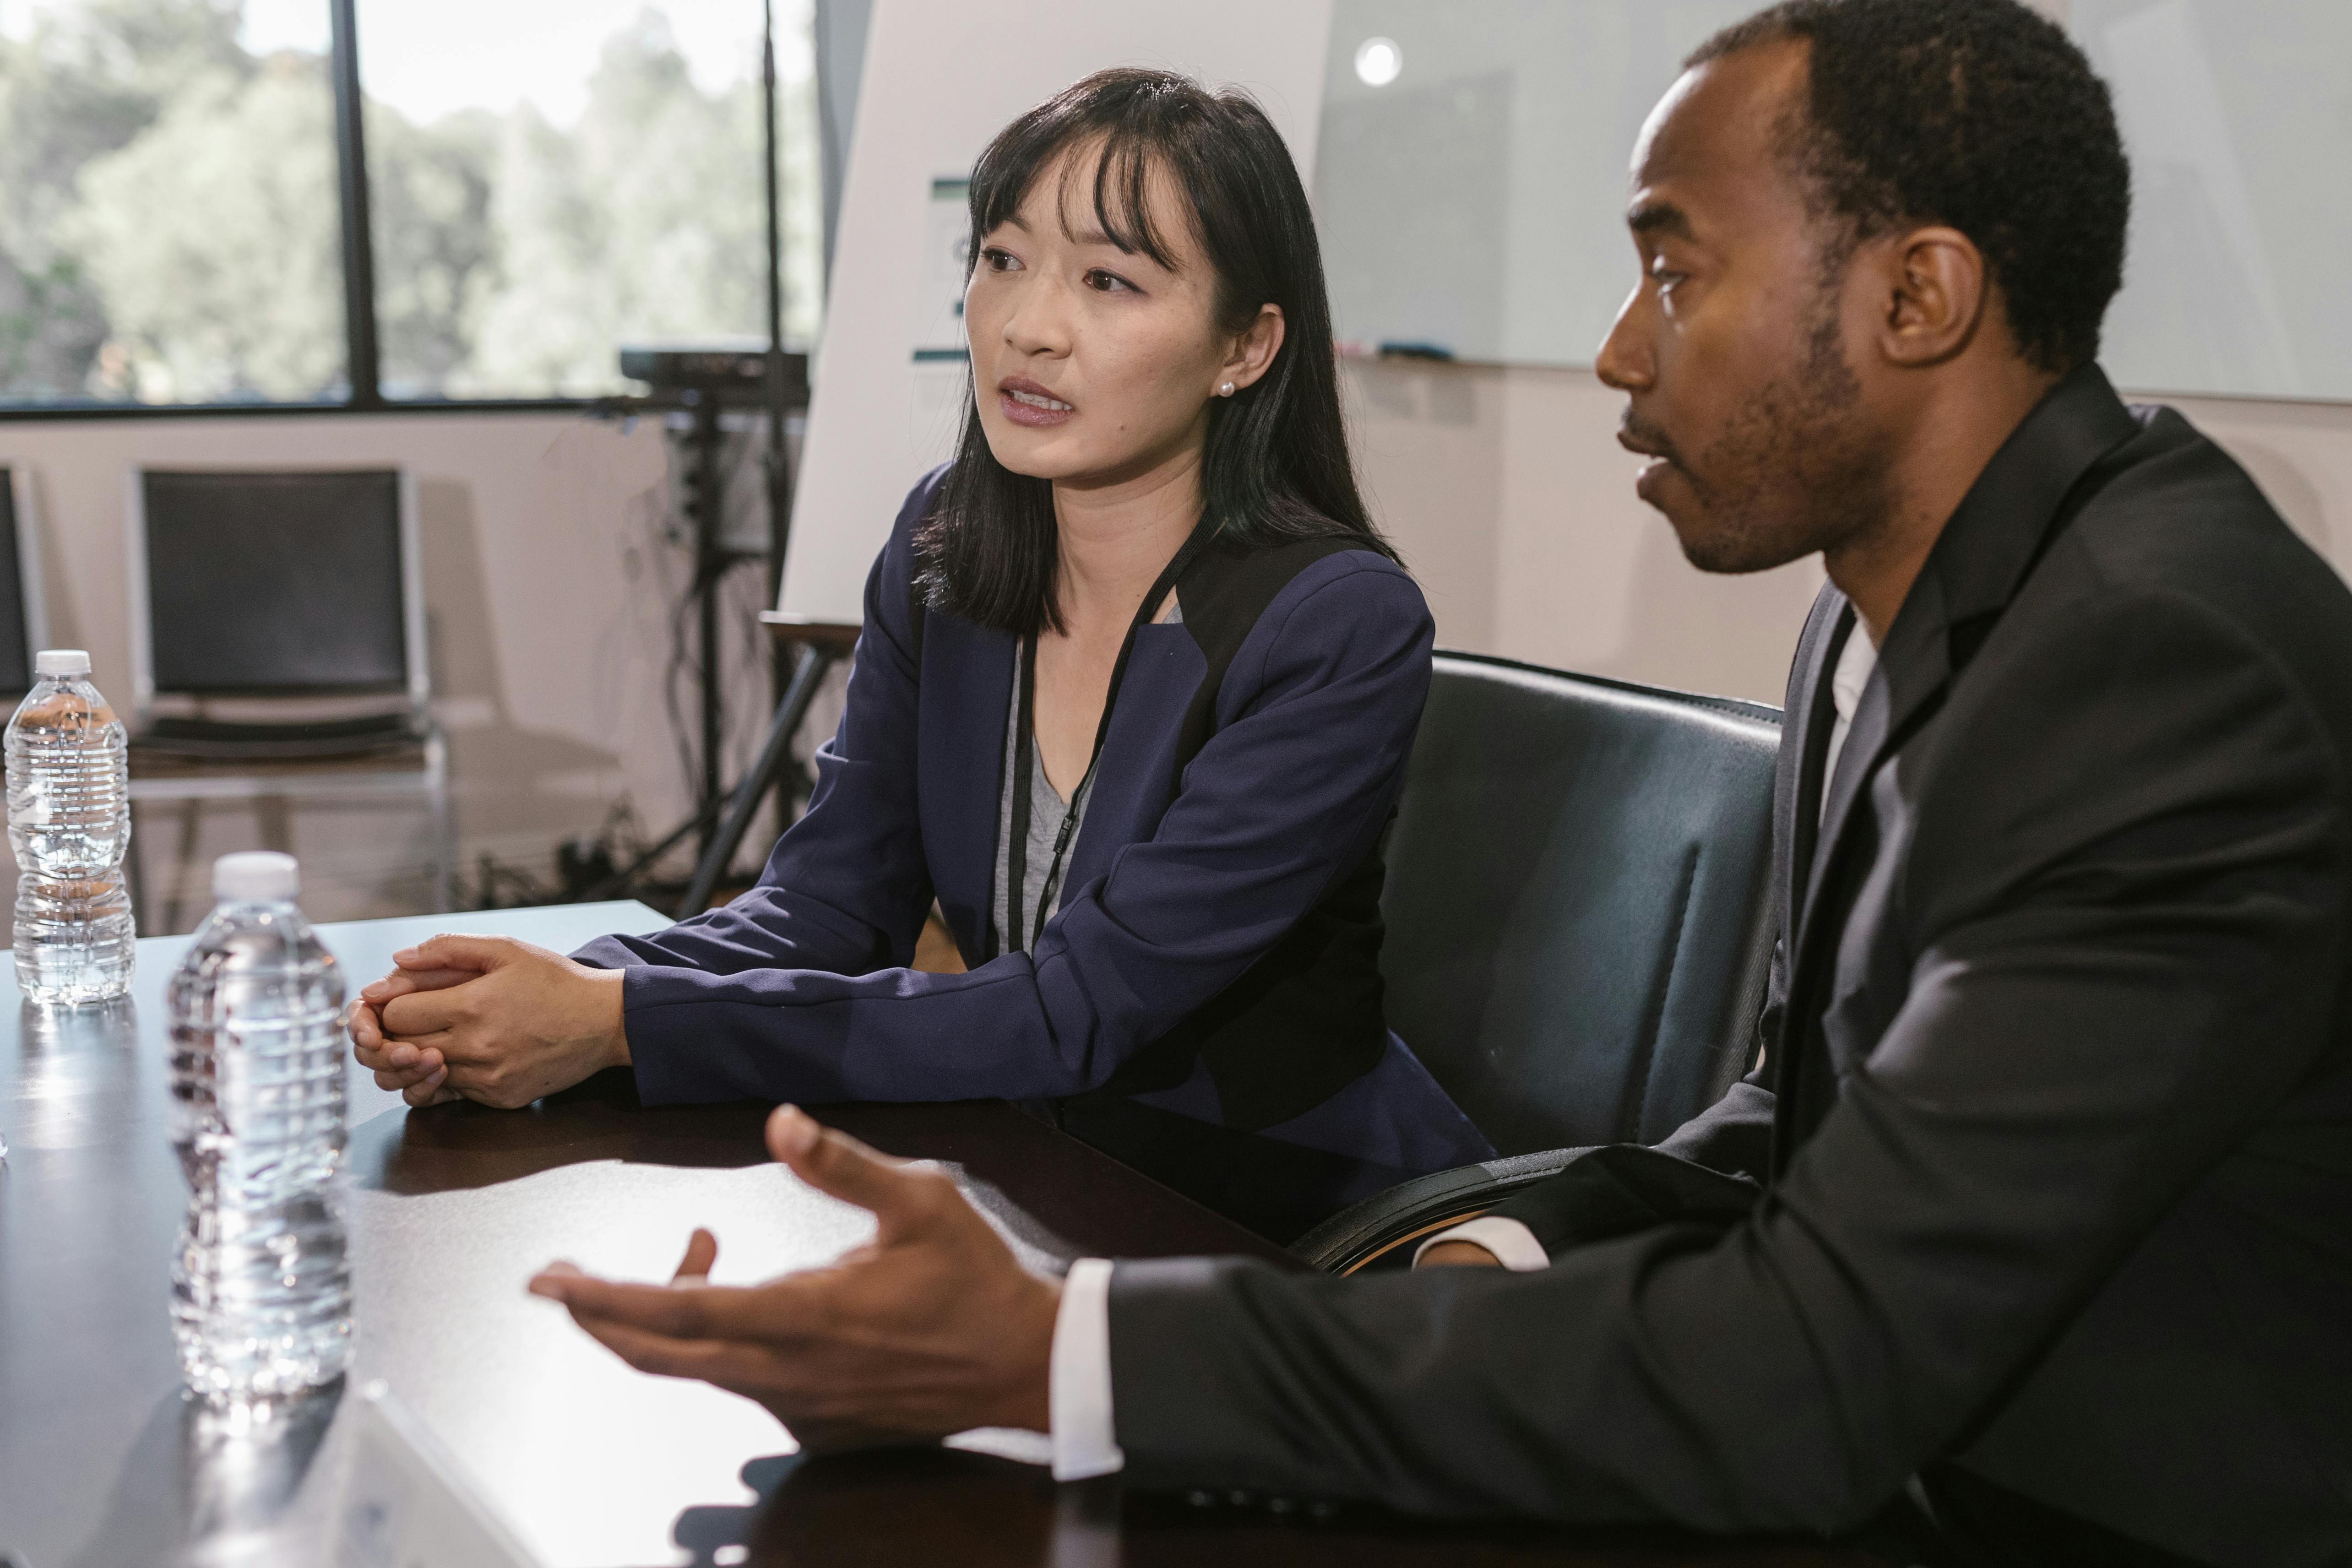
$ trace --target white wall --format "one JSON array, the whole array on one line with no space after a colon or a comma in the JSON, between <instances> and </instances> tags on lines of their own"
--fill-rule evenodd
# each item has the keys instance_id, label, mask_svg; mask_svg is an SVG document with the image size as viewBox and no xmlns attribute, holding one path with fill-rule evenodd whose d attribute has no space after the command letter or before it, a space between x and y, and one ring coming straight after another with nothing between
<instances>
[{"instance_id":1,"label":"white wall","mask_svg":"<svg viewBox=\"0 0 2352 1568\"><path fill-rule=\"evenodd\" d=\"M1615 677L1780 704L1796 632L1822 578L1812 561L1748 578L1706 577L1685 564L1666 524L1633 494L1633 460L1612 439L1622 401L1583 371L1351 360L1346 382L1368 500L1421 580L1436 614L1440 644ZM2352 405L2128 396L2173 403L2243 463L2290 522L2346 574L2352 575Z\"/></svg>"},{"instance_id":2,"label":"white wall","mask_svg":"<svg viewBox=\"0 0 2352 1568\"><path fill-rule=\"evenodd\" d=\"M688 799L660 693L669 653L667 612L687 579L685 552L660 538L668 503L664 435L650 421L631 428L571 415L476 413L132 419L0 423L0 461L30 468L39 511L52 644L89 648L100 689L121 704L131 698L124 562L126 474L133 465L407 465L416 478L438 715L449 734L466 874L485 852L548 877L554 843L572 832L593 832L624 793L654 833L682 815ZM306 860L306 904L316 918L341 918L422 908L429 840L422 813L396 807L302 810L293 823L294 850ZM141 808L141 846L151 878L150 930L163 930L158 884L167 883L179 844L173 808ZM730 680L734 766L756 745L768 698L764 670L742 659ZM199 873L212 855L257 842L250 813L226 806L207 810L191 856ZM759 646L752 618L764 597L764 579L754 568L739 573L730 622L747 652ZM200 874L181 925L202 915ZM677 689L689 725L695 712L690 681Z\"/></svg>"}]
</instances>

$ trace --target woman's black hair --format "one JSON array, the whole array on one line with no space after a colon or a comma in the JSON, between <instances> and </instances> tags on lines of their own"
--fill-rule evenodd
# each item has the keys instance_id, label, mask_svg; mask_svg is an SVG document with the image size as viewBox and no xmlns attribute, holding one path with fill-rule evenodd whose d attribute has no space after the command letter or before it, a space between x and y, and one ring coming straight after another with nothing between
<instances>
[{"instance_id":1,"label":"woman's black hair","mask_svg":"<svg viewBox=\"0 0 2352 1568\"><path fill-rule=\"evenodd\" d=\"M1066 149L1099 150L1093 172L1093 207L1102 231L1121 249L1173 268L1173 252L1150 223L1146 185L1155 165L1189 201L1194 232L1215 275L1215 315L1221 329L1239 332L1270 302L1284 313L1286 337L1265 373L1229 398L1212 398L1202 473L1203 516L1224 537L1257 546L1339 535L1395 558L1367 514L1354 480L1339 401L1333 336L1315 227L1305 190L1280 135L1254 99L1232 88L1213 93L1188 77L1125 68L1093 74L1018 118L995 138L975 165L969 195L972 246L1015 214L1037 180ZM919 588L928 604L1014 635L1062 627L1056 596L1058 536L1049 480L1011 473L992 454L973 398L968 398L958 450L933 512L918 531Z\"/></svg>"}]
</instances>

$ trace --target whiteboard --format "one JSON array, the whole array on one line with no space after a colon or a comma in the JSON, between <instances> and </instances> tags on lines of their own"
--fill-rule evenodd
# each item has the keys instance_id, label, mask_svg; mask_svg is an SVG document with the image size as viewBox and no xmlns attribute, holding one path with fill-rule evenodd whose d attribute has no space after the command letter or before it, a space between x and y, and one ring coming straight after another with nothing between
<instances>
[{"instance_id":1,"label":"whiteboard","mask_svg":"<svg viewBox=\"0 0 2352 1568\"><path fill-rule=\"evenodd\" d=\"M2352 245L2352 5L2343 0L2073 0L2068 26L2112 88L2135 178L2126 286L2109 312L2104 361L2119 384L2153 391L2352 400L2352 300L2341 285L2337 266Z\"/></svg>"},{"instance_id":2,"label":"whiteboard","mask_svg":"<svg viewBox=\"0 0 2352 1568\"><path fill-rule=\"evenodd\" d=\"M1325 62L1323 116L1314 193L1339 338L1356 350L1408 342L1472 361L1587 366L1637 274L1623 225L1627 162L1638 129L1690 49L1714 31L1760 8L1755 0L1336 0ZM1402 74L1383 87L1360 80L1354 61L1363 42L1390 38L1402 51Z\"/></svg>"},{"instance_id":3,"label":"whiteboard","mask_svg":"<svg viewBox=\"0 0 2352 1568\"><path fill-rule=\"evenodd\" d=\"M1313 170L1331 0L1185 0L1180 5L1140 5L1123 0L875 0L867 37L853 137L843 186L825 325L814 371L814 392L779 609L819 621L860 621L864 580L911 483L950 454L966 393L967 365L953 353L952 288L964 236L941 216L987 141L1022 111L1093 70L1127 64L1172 68L1252 90L1285 137L1305 175Z\"/></svg>"},{"instance_id":4,"label":"whiteboard","mask_svg":"<svg viewBox=\"0 0 2352 1568\"><path fill-rule=\"evenodd\" d=\"M1637 274L1622 223L1627 162L1639 127L1688 52L1716 29L1759 7L1751 0L1335 0L1328 42L1315 192L1340 338L1359 349L1395 343L1437 348L1468 361L1587 366ZM2352 399L2352 295L2337 283L2334 263L2352 244L2352 4L2346 0L2040 0L2063 21L2113 89L2136 183L2126 287L2110 311L2103 361L2121 385L2168 392ZM1372 37L1396 43L1402 68L1381 87L1359 77L1356 54Z\"/></svg>"}]
</instances>

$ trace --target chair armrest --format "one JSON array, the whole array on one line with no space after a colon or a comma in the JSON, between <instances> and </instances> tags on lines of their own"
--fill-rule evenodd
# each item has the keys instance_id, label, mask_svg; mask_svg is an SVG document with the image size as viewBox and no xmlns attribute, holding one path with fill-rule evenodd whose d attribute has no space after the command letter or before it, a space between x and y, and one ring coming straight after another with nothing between
<instances>
[{"instance_id":1,"label":"chair armrest","mask_svg":"<svg viewBox=\"0 0 2352 1568\"><path fill-rule=\"evenodd\" d=\"M1426 1236L1478 1216L1522 1187L1557 1174L1586 1149L1571 1148L1507 1157L1417 1177L1355 1205L1318 1225L1291 1244L1289 1250L1314 1268L1338 1274L1410 1267L1413 1248Z\"/></svg>"}]
</instances>

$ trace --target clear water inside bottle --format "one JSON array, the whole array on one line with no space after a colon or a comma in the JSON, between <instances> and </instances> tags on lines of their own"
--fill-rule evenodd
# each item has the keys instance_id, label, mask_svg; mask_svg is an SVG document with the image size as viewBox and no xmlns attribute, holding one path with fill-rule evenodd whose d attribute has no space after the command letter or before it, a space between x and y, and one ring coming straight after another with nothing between
<instances>
[{"instance_id":1,"label":"clear water inside bottle","mask_svg":"<svg viewBox=\"0 0 2352 1568\"><path fill-rule=\"evenodd\" d=\"M296 1394L340 1376L350 1359L351 1290L337 1182L345 1143L345 1087L339 1015L345 991L341 970L291 902L226 904L202 927L169 985L173 1141L192 1197L172 1266L172 1313L187 1385L215 1404L246 1403Z\"/></svg>"},{"instance_id":2,"label":"clear water inside bottle","mask_svg":"<svg viewBox=\"0 0 2352 1568\"><path fill-rule=\"evenodd\" d=\"M105 700L85 678L42 676L8 722L0 747L5 749L9 841L19 872L14 947L18 983L26 997L37 1002L75 1004L106 999L127 992L133 967L135 935L122 865L130 837L126 732Z\"/></svg>"},{"instance_id":3,"label":"clear water inside bottle","mask_svg":"<svg viewBox=\"0 0 2352 1568\"><path fill-rule=\"evenodd\" d=\"M128 890L121 874L85 880L54 879L20 873L14 917L14 949L19 987L29 1000L48 1004L78 1005L122 996L128 991L135 954L135 932Z\"/></svg>"}]
</instances>

